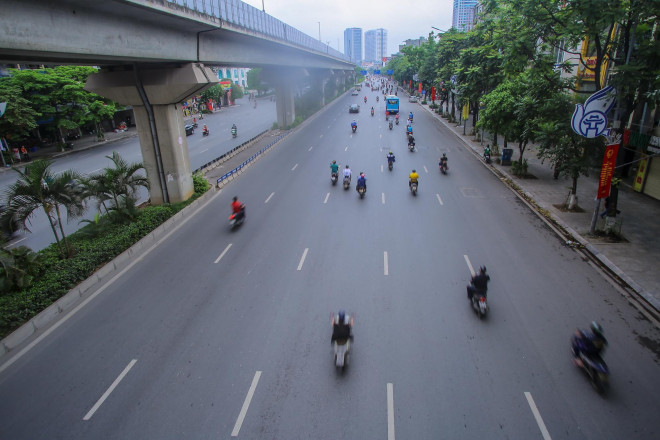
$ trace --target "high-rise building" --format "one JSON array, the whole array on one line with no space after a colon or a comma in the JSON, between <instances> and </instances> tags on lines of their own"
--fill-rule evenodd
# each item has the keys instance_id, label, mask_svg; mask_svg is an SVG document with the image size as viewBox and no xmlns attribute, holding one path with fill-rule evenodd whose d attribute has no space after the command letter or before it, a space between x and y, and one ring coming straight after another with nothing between
<instances>
[{"instance_id":1,"label":"high-rise building","mask_svg":"<svg viewBox=\"0 0 660 440\"><path fill-rule=\"evenodd\" d=\"M344 32L344 54L350 58L354 63L359 64L362 60L362 28L347 28Z\"/></svg>"},{"instance_id":2,"label":"high-rise building","mask_svg":"<svg viewBox=\"0 0 660 440\"><path fill-rule=\"evenodd\" d=\"M452 27L462 32L468 32L474 25L476 8L477 8L480 0L454 0L452 24Z\"/></svg>"},{"instance_id":3,"label":"high-rise building","mask_svg":"<svg viewBox=\"0 0 660 440\"><path fill-rule=\"evenodd\" d=\"M378 63L382 62L383 57L387 57L387 30L380 28L379 29L371 30L365 32L365 60Z\"/></svg>"}]
</instances>

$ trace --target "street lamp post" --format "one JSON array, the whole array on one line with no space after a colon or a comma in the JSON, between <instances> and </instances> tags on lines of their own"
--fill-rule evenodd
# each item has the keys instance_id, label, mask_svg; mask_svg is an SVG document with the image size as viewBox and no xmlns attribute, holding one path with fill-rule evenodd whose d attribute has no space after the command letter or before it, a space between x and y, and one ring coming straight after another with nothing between
<instances>
[{"instance_id":1,"label":"street lamp post","mask_svg":"<svg viewBox=\"0 0 660 440\"><path fill-rule=\"evenodd\" d=\"M318 22L316 23L318 23L319 31L319 41L321 41L321 28L320 23L321 25L320 21Z\"/></svg>"}]
</instances>

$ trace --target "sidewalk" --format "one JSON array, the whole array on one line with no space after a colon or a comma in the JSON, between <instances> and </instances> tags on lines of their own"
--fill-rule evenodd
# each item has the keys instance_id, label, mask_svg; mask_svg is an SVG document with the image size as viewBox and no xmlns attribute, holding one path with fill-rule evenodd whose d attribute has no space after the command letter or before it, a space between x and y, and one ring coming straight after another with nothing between
<instances>
[{"instance_id":1,"label":"sidewalk","mask_svg":"<svg viewBox=\"0 0 660 440\"><path fill-rule=\"evenodd\" d=\"M73 148L61 151L57 145L53 144L42 147L38 147L38 151L29 153L31 160L51 158L55 158L82 151L99 146L105 145L123 139L134 137L138 135L137 129L134 125L124 132L108 132L104 133L105 137L105 141L97 141L95 135L86 135L77 140L72 141ZM14 167L20 167L29 164L30 160L21 162L15 161L14 165L8 163L9 167L3 167L0 163L0 172L7 171Z\"/></svg>"},{"instance_id":2,"label":"sidewalk","mask_svg":"<svg viewBox=\"0 0 660 440\"><path fill-rule=\"evenodd\" d=\"M538 206L549 213L549 217L561 230L561 234L565 240L578 241L596 262L622 280L638 297L640 304L655 314L660 312L660 224L660 201L634 191L625 184L621 184L618 201L618 209L622 212L617 217L622 219L621 234L626 240L615 243L601 237L588 236L592 217L596 202L595 197L598 186L598 171L590 172L590 177L580 176L577 187L578 205L584 212L569 212L558 209L567 199L571 185L571 179L560 177L558 181L553 179L553 171L549 163L543 164L537 156L537 149L532 146L527 148L523 156L529 163L528 173L536 177L523 179L513 176L510 167L497 164L494 157L490 166L499 175L518 187L519 191ZM424 105L419 104L422 108L451 130L466 146L474 152L476 159L481 160L485 145L493 141L484 139L483 145L468 134L472 131L470 121L465 132L469 135L463 135L463 127L449 122ZM518 155L517 145L509 145L514 149L513 160L517 159ZM600 225L604 221L599 218Z\"/></svg>"}]
</instances>

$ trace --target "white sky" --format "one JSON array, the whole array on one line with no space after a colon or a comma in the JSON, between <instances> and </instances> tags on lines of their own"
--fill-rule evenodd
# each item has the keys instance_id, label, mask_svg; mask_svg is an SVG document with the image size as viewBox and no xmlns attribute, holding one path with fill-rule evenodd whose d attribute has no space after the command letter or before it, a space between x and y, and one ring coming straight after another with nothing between
<instances>
[{"instance_id":1,"label":"white sky","mask_svg":"<svg viewBox=\"0 0 660 440\"><path fill-rule=\"evenodd\" d=\"M319 22L322 41L343 53L343 33L346 28L357 27L363 29L363 57L364 55L364 32L382 27L388 31L388 56L399 51L397 46L407 39L416 39L422 36L427 38L430 31L436 32L431 26L447 31L451 26L452 20L453 0L248 0L243 1L261 10L263 1L266 13L315 38L319 36Z\"/></svg>"}]
</instances>

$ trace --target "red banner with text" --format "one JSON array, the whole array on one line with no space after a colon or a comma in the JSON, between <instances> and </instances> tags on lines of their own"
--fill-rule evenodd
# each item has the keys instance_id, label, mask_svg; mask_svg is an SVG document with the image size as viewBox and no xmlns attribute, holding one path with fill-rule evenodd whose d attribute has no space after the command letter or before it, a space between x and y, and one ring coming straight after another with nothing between
<instances>
[{"instance_id":1,"label":"red banner with text","mask_svg":"<svg viewBox=\"0 0 660 440\"><path fill-rule=\"evenodd\" d=\"M435 87L432 87L431 92L431 100L434 101L435 101L436 94L436 90Z\"/></svg>"},{"instance_id":2,"label":"red banner with text","mask_svg":"<svg viewBox=\"0 0 660 440\"><path fill-rule=\"evenodd\" d=\"M418 87L418 91L421 95L422 89L422 84L420 81Z\"/></svg>"},{"instance_id":3,"label":"red banner with text","mask_svg":"<svg viewBox=\"0 0 660 440\"><path fill-rule=\"evenodd\" d=\"M619 144L612 144L607 146L604 155L600 176L597 199L600 199L608 197L610 193L610 188L618 151Z\"/></svg>"}]
</instances>

